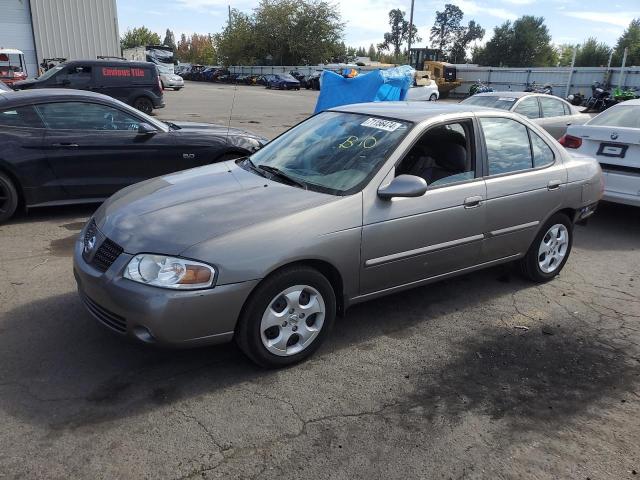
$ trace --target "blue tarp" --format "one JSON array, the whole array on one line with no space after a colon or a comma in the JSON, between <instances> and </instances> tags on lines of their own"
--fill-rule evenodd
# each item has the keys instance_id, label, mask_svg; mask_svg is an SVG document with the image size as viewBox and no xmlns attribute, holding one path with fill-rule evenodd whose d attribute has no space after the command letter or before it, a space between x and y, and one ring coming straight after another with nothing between
<instances>
[{"instance_id":1,"label":"blue tarp","mask_svg":"<svg viewBox=\"0 0 640 480\"><path fill-rule=\"evenodd\" d=\"M409 65L383 70L378 70L352 78L347 78L330 71L323 71L321 89L314 113L343 105L368 102L391 101L404 100L407 92L413 83L414 71Z\"/></svg>"}]
</instances>

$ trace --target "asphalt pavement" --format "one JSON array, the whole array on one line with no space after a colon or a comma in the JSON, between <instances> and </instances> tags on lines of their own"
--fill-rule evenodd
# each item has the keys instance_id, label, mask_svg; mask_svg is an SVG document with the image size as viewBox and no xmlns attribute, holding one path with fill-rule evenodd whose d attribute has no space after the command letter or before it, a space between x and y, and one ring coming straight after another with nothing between
<instances>
[{"instance_id":1,"label":"asphalt pavement","mask_svg":"<svg viewBox=\"0 0 640 480\"><path fill-rule=\"evenodd\" d=\"M310 361L285 370L267 371L255 367L232 345L190 350L161 350L127 342L105 330L85 312L75 290L71 261L73 241L95 207L81 206L37 209L0 226L0 479L67 478L374 479L627 479L640 472L640 209L604 203L587 226L576 226L573 252L561 276L542 286L525 281L509 266L494 268L358 305L337 321L330 338ZM316 92L276 92L257 87L237 87L226 86L189 83L182 92L167 92L167 108L157 114L164 119L225 122L234 103L230 123L272 137L311 114Z\"/></svg>"}]
</instances>

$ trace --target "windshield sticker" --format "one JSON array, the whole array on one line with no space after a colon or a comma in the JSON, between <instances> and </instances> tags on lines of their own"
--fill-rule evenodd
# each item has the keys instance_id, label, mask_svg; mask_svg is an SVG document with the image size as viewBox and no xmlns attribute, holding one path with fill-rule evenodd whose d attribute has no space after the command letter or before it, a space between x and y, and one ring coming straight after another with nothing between
<instances>
[{"instance_id":1,"label":"windshield sticker","mask_svg":"<svg viewBox=\"0 0 640 480\"><path fill-rule=\"evenodd\" d=\"M369 136L362 139L356 136L349 136L345 141L338 145L339 149L348 149L356 145L364 149L370 149L375 147L377 143L377 139L373 136Z\"/></svg>"},{"instance_id":2,"label":"windshield sticker","mask_svg":"<svg viewBox=\"0 0 640 480\"><path fill-rule=\"evenodd\" d=\"M499 97L498 101L514 102L516 99L517 98L507 97Z\"/></svg>"},{"instance_id":3,"label":"windshield sticker","mask_svg":"<svg viewBox=\"0 0 640 480\"><path fill-rule=\"evenodd\" d=\"M402 124L397 122L375 118L369 118L364 122L360 125L367 127L374 128L387 131L392 132L396 130L402 126Z\"/></svg>"}]
</instances>

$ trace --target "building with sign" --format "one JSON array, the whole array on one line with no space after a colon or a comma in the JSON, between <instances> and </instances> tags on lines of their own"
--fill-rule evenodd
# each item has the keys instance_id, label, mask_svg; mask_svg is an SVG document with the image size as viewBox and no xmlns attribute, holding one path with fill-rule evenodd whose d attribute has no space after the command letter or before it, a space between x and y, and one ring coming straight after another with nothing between
<instances>
[{"instance_id":1,"label":"building with sign","mask_svg":"<svg viewBox=\"0 0 640 480\"><path fill-rule=\"evenodd\" d=\"M38 76L38 66L46 59L95 59L99 56L120 57L120 49L116 0L0 0L0 47L22 50L25 55L28 77Z\"/></svg>"}]
</instances>

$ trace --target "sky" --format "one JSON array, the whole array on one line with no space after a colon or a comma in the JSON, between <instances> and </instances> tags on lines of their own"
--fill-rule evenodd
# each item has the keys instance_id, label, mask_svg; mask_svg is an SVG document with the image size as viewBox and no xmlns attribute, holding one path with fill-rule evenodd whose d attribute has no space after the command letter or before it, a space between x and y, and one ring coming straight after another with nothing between
<instances>
[{"instance_id":1,"label":"sky","mask_svg":"<svg viewBox=\"0 0 640 480\"><path fill-rule=\"evenodd\" d=\"M416 46L429 46L428 37L435 18L435 11L443 11L445 3L454 3L465 13L464 24L473 19L479 23L487 32L481 44L489 40L495 26L526 14L544 17L555 44L580 43L589 37L595 37L599 40L613 46L633 18L640 18L640 0L612 0L612 4L598 0L416 0L415 5L414 22L422 39ZM173 30L178 40L181 33L215 33L221 31L228 17L228 6L250 14L259 0L117 0L120 34L124 33L127 29L143 25L160 34L162 39L167 28ZM388 31L388 11L394 8L400 8L409 14L411 0L345 0L333 2L339 10L345 24L345 43L350 46L364 47L381 42L384 32Z\"/></svg>"}]
</instances>

